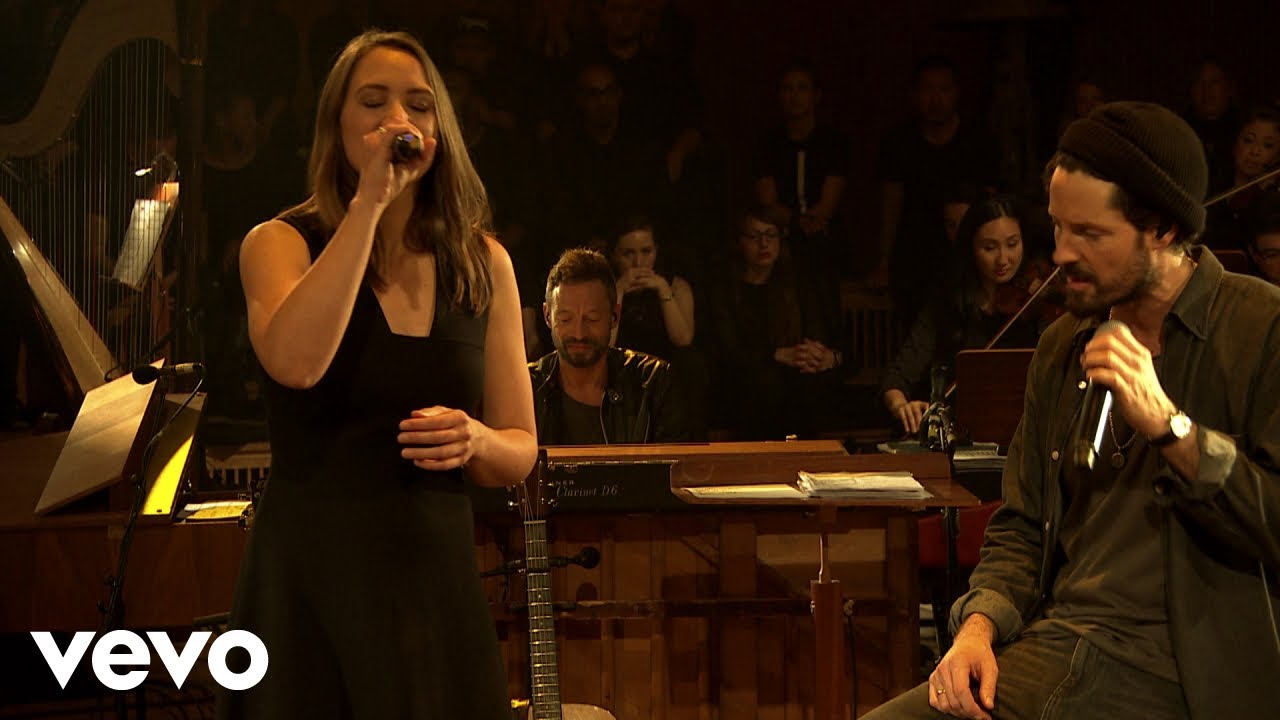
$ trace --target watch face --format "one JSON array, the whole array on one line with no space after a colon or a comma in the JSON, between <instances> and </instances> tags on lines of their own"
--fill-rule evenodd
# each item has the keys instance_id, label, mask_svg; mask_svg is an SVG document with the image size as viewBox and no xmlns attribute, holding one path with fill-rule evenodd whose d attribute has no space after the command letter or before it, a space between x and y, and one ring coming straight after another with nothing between
<instances>
[{"instance_id":1,"label":"watch face","mask_svg":"<svg viewBox=\"0 0 1280 720\"><path fill-rule=\"evenodd\" d=\"M1186 436L1190 433L1192 426L1192 422L1186 414L1180 412L1174 415L1170 419L1170 428L1175 437L1182 438Z\"/></svg>"}]
</instances>

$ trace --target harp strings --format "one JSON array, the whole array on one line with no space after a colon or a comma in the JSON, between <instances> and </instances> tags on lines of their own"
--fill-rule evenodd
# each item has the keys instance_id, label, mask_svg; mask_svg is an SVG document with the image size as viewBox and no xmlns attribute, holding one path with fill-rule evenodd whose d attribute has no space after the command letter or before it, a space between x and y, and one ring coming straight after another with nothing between
<instances>
[{"instance_id":1,"label":"harp strings","mask_svg":"<svg viewBox=\"0 0 1280 720\"><path fill-rule=\"evenodd\" d=\"M174 141L176 106L168 91L173 53L157 40L136 40L116 49L100 67L90 88L62 134L50 147L31 148L26 156L8 158L0 170L0 192L59 280L66 286L91 327L78 330L96 333L104 341L119 365L115 373L169 353L165 342L171 323L167 292L162 295L161 277L175 259L162 249L152 257L152 263L136 289L112 277L130 241L129 230L137 202L160 198L165 181L177 180ZM180 231L175 218L165 237L174 237Z\"/></svg>"}]
</instances>

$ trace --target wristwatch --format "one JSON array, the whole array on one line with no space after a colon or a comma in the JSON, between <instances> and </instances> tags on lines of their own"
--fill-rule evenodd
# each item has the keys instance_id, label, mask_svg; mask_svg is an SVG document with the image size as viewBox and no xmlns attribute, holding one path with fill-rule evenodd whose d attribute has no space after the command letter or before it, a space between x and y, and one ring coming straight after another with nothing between
<instances>
[{"instance_id":1,"label":"wristwatch","mask_svg":"<svg viewBox=\"0 0 1280 720\"><path fill-rule=\"evenodd\" d=\"M1181 410L1177 410L1169 416L1168 426L1169 430L1164 435L1149 439L1149 444L1154 447L1164 447L1170 445L1187 436L1191 433L1193 424L1190 418Z\"/></svg>"}]
</instances>

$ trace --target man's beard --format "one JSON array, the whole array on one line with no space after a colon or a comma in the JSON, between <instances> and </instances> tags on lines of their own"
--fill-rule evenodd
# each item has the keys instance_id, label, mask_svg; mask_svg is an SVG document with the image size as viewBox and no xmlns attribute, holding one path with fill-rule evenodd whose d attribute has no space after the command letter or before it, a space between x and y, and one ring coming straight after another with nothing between
<instances>
[{"instance_id":1,"label":"man's beard","mask_svg":"<svg viewBox=\"0 0 1280 720\"><path fill-rule=\"evenodd\" d=\"M607 342L601 342L589 337L582 338L553 338L557 353L562 361L576 368L588 368L593 366L601 360L608 348ZM570 348L570 345L585 344L589 348Z\"/></svg>"},{"instance_id":2,"label":"man's beard","mask_svg":"<svg viewBox=\"0 0 1280 720\"><path fill-rule=\"evenodd\" d=\"M1066 309L1076 317L1083 318L1098 315L1109 308L1130 302L1142 296L1155 284L1156 278L1155 266L1149 254L1140 248L1135 251L1133 260L1129 264L1114 290L1097 286L1097 277L1095 273L1076 263L1063 266L1063 273L1084 278L1092 283L1095 292L1091 298L1072 293L1069 289L1065 291L1064 298Z\"/></svg>"}]
</instances>

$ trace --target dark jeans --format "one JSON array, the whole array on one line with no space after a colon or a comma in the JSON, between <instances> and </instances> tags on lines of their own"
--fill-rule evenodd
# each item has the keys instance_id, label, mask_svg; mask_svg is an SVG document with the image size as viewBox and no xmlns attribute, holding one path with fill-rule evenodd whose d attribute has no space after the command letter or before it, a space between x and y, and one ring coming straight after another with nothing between
<instances>
[{"instance_id":1,"label":"dark jeans","mask_svg":"<svg viewBox=\"0 0 1280 720\"><path fill-rule=\"evenodd\" d=\"M1106 655L1082 638L1022 638L996 652L999 669L993 718L1054 720L1079 719L1133 720L1184 719L1190 717L1179 685L1120 662ZM864 720L910 719L928 720L949 717L930 707L928 696L932 690L927 681L863 716Z\"/></svg>"}]
</instances>

